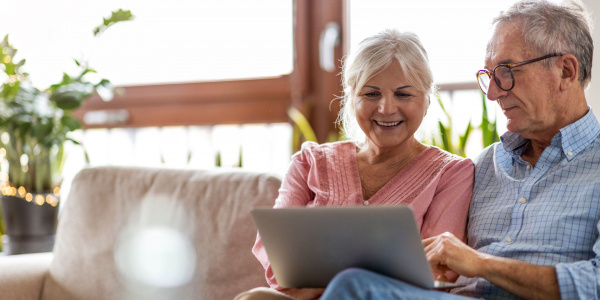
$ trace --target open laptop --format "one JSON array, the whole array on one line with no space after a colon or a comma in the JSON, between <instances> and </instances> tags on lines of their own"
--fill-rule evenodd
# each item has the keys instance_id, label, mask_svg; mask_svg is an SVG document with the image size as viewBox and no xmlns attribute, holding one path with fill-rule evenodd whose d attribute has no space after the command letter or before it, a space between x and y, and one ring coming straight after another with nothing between
<instances>
[{"instance_id":1,"label":"open laptop","mask_svg":"<svg viewBox=\"0 0 600 300\"><path fill-rule=\"evenodd\" d=\"M409 206L359 206L355 207L299 207L275 209L271 208L253 208L251 213L260 235L277 281L280 286L288 288L313 288L326 287L330 280L339 272L350 267L364 268L427 289L444 289L460 286L452 283L434 281L432 272L426 258L421 239L412 210Z\"/></svg>"}]
</instances>

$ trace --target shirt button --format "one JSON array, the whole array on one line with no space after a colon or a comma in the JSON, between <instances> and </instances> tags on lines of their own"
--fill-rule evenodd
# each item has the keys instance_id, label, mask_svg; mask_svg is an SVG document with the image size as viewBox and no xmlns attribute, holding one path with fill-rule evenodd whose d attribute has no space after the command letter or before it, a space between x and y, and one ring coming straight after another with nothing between
<instances>
[{"instance_id":1,"label":"shirt button","mask_svg":"<svg viewBox=\"0 0 600 300\"><path fill-rule=\"evenodd\" d=\"M522 204L524 204L528 201L524 198L522 198L518 201Z\"/></svg>"},{"instance_id":2,"label":"shirt button","mask_svg":"<svg viewBox=\"0 0 600 300\"><path fill-rule=\"evenodd\" d=\"M531 166L532 165L527 165L526 168L528 170L530 170Z\"/></svg>"},{"instance_id":3,"label":"shirt button","mask_svg":"<svg viewBox=\"0 0 600 300\"><path fill-rule=\"evenodd\" d=\"M507 237L506 240L506 242L510 243L511 241L512 243L512 239L509 237Z\"/></svg>"},{"instance_id":4,"label":"shirt button","mask_svg":"<svg viewBox=\"0 0 600 300\"><path fill-rule=\"evenodd\" d=\"M367 200L365 200L364 203L365 207L367 205L369 205L369 201Z\"/></svg>"},{"instance_id":5,"label":"shirt button","mask_svg":"<svg viewBox=\"0 0 600 300\"><path fill-rule=\"evenodd\" d=\"M572 156L574 154L570 151L568 151L567 154L568 156Z\"/></svg>"}]
</instances>

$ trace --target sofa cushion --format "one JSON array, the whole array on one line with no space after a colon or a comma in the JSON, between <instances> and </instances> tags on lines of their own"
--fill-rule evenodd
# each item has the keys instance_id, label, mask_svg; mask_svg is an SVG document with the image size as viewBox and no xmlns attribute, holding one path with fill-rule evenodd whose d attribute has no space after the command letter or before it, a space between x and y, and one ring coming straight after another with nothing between
<instances>
[{"instance_id":1,"label":"sofa cushion","mask_svg":"<svg viewBox=\"0 0 600 300\"><path fill-rule=\"evenodd\" d=\"M231 299L238 293L257 286L265 286L264 271L250 251L257 234L249 212L254 206L273 206L281 181L276 175L230 169L208 170L188 170L112 167L83 169L73 180L68 199L63 204L60 215L53 262L43 292L43 299L123 299L132 294L131 287L115 265L115 243L120 235L133 221L133 217L152 199L161 199L174 207L182 207L189 218L187 234L191 237L196 253L196 267L191 281L177 290L178 299ZM162 207L157 210L164 215L170 214Z\"/></svg>"}]
</instances>

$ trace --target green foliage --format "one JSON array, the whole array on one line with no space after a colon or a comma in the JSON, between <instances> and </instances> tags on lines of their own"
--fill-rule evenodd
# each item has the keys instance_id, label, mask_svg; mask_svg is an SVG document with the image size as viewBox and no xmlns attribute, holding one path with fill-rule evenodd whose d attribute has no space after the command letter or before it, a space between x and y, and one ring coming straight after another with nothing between
<instances>
[{"instance_id":1,"label":"green foliage","mask_svg":"<svg viewBox=\"0 0 600 300\"><path fill-rule=\"evenodd\" d=\"M303 141L312 141L317 142L316 135L312 127L306 117L297 109L293 107L288 108L288 115L291 120L293 124L292 151L295 152L299 150Z\"/></svg>"},{"instance_id":2,"label":"green foliage","mask_svg":"<svg viewBox=\"0 0 600 300\"><path fill-rule=\"evenodd\" d=\"M438 93L436 96L437 102L440 106L446 120L438 120L438 124L439 134L428 138L424 141L428 144L436 146L451 153L466 157L466 146L473 129L480 129L482 133L482 146L484 148L494 143L499 141L499 139L496 120L490 121L488 116L487 101L485 96L482 92L482 111L481 124L477 127L472 126L472 120L469 121L464 132L458 134L458 139L453 138L453 122L452 117L444 105Z\"/></svg>"},{"instance_id":3,"label":"green foliage","mask_svg":"<svg viewBox=\"0 0 600 300\"><path fill-rule=\"evenodd\" d=\"M487 102L485 94L481 93L482 105L483 109L481 125L480 126L482 130L482 142L484 148L496 142L499 142L500 140L497 129L497 123L495 119L492 123L489 119L488 116L487 106Z\"/></svg>"},{"instance_id":4,"label":"green foliage","mask_svg":"<svg viewBox=\"0 0 600 300\"><path fill-rule=\"evenodd\" d=\"M228 165L225 167L235 167L242 168L243 166L243 162L242 147L240 146L238 153L238 157L237 164L233 165ZM222 155L220 150L218 150L215 157L215 166L218 167L223 167L222 159Z\"/></svg>"},{"instance_id":5,"label":"green foliage","mask_svg":"<svg viewBox=\"0 0 600 300\"><path fill-rule=\"evenodd\" d=\"M217 151L215 159L215 166L218 167L222 167L221 152L219 151Z\"/></svg>"},{"instance_id":6,"label":"green foliage","mask_svg":"<svg viewBox=\"0 0 600 300\"><path fill-rule=\"evenodd\" d=\"M300 150L301 146L303 142L308 141L318 142L316 135L311 125L308 120L298 109L292 107L288 109L288 115L292 123L293 128L292 137L292 152L294 153ZM340 132L334 130L329 132L327 138L326 142L330 143L333 142L340 141L349 139L345 135Z\"/></svg>"},{"instance_id":7,"label":"green foliage","mask_svg":"<svg viewBox=\"0 0 600 300\"><path fill-rule=\"evenodd\" d=\"M103 18L103 24L96 27L93 32L95 37L96 36L100 34L113 25L120 22L132 20L133 18L131 11L127 10L125 11L121 9L117 11L112 12L111 17L107 19L108 18Z\"/></svg>"},{"instance_id":8,"label":"green foliage","mask_svg":"<svg viewBox=\"0 0 600 300\"><path fill-rule=\"evenodd\" d=\"M444 115L447 120L446 124L441 120L438 121L438 126L440 134L438 138L433 138L430 143L451 153L466 157L466 145L467 141L472 129L471 120L469 120L467 127L463 133L459 135L459 138L457 144L453 139L453 123L452 118L443 104L438 94L436 97L437 101L441 108Z\"/></svg>"},{"instance_id":9,"label":"green foliage","mask_svg":"<svg viewBox=\"0 0 600 300\"><path fill-rule=\"evenodd\" d=\"M14 61L17 50L9 42L7 34L0 44L0 78L7 77L0 89L0 146L6 150L5 157L9 164L8 176L11 186L24 187L28 192L41 193L52 189L60 184L60 173L63 163L64 145L67 140L74 141L67 137L68 133L81 128L81 123L71 114L87 99L96 92L102 95L111 90L110 82L105 79L95 82L89 81L85 76L96 71L85 64L75 60L75 64L79 67L79 72L74 75L64 73L61 81L43 90L34 87L29 79L29 74L22 70L26 60ZM131 13L120 10L98 28L102 31L118 22L131 19ZM112 99L112 92L108 96Z\"/></svg>"}]
</instances>

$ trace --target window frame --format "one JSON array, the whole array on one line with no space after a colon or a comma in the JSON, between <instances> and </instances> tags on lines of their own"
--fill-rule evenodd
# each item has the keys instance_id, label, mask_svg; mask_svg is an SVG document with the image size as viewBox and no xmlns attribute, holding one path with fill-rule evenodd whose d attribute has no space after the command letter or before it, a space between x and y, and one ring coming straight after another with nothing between
<instances>
[{"instance_id":1,"label":"window frame","mask_svg":"<svg viewBox=\"0 0 600 300\"><path fill-rule=\"evenodd\" d=\"M342 55L345 51L346 31L345 14L346 0L293 0L294 69L290 74L271 78L237 80L119 87L118 92L112 101L104 102L97 94L85 102L73 115L82 121L84 129L95 128L206 125L289 122L287 111L293 105L306 115L317 135L319 142L324 142L331 132L338 132L334 125L340 106L331 104L342 91L339 72L328 72L321 69L319 63L319 41L324 25L334 21L340 26L341 42L335 50L334 60L338 71ZM87 113L98 112L108 115L125 111L126 118L114 118L115 122L85 123Z\"/></svg>"}]
</instances>

